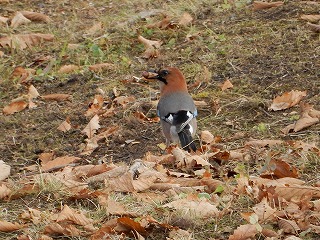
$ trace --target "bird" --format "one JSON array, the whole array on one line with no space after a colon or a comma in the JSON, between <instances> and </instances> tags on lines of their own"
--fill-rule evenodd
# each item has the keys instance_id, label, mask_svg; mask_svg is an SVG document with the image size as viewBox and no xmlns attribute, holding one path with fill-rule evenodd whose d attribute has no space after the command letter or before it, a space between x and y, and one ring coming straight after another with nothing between
<instances>
[{"instance_id":1,"label":"bird","mask_svg":"<svg viewBox=\"0 0 320 240\"><path fill-rule=\"evenodd\" d=\"M180 144L183 149L189 152L194 151L197 149L193 139L196 133L197 127L197 123L196 119L197 115L197 109L193 100L187 89L187 84L183 74L177 67L165 67L157 71L153 70L150 70L143 72L143 77L147 79L154 79L160 81L160 98L157 107L157 115L159 116L163 134L166 138L166 142L167 148L171 143Z\"/></svg>"}]
</instances>

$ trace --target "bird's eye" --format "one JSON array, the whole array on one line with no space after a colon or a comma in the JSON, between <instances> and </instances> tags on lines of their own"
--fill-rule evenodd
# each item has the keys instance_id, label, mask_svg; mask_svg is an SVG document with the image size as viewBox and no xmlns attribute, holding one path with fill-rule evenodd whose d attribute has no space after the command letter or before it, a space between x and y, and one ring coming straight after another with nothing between
<instances>
[{"instance_id":1,"label":"bird's eye","mask_svg":"<svg viewBox=\"0 0 320 240\"><path fill-rule=\"evenodd\" d=\"M162 70L161 72L161 76L164 76L169 74L169 71L167 70Z\"/></svg>"}]
</instances>

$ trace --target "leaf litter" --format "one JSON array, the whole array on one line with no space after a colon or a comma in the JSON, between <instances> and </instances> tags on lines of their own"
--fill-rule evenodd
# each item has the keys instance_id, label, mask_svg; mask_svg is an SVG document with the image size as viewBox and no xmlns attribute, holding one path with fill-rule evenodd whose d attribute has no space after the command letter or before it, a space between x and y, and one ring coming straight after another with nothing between
<instances>
[{"instance_id":1,"label":"leaf litter","mask_svg":"<svg viewBox=\"0 0 320 240\"><path fill-rule=\"evenodd\" d=\"M301 156L320 156L318 143L274 138L252 139L248 141L241 141L231 148L228 140L208 130L201 132L201 146L195 154L186 153L177 146L167 149L167 153L151 152L141 152L142 159L135 159L131 162L122 163L104 162L111 152L105 152L94 166L89 160L96 150L102 149L112 141L117 140L124 152L131 142L123 131L124 127L107 121L116 117L120 112L129 117L126 121L139 122L147 129L160 120L151 114L154 104L146 111L144 100L130 94L120 94L112 88L111 95L83 95L83 99L89 102L89 107L78 108L79 116L84 115L82 123L73 117L59 117L59 123L66 119L56 130L58 124L53 128L59 136L67 137L73 131L78 133L78 138L84 137L82 146L73 143L78 151L73 155L62 155L57 148L58 158L54 152L42 153L37 156L41 161L41 168L33 168L20 178L3 180L0 186L0 198L8 203L13 202L18 198L38 197L39 201L62 202L53 208L24 208L22 217L1 222L2 231L18 233L18 239L51 239L58 236L71 238L96 239L108 238L113 235L130 238L144 239L160 230L162 236L176 239L197 237L197 227L214 223L216 219L222 222L232 211L238 213L236 226L232 223L227 236L222 232L228 228L215 233L222 239L254 239L260 236L289 238L293 235L298 236L312 232L319 235L319 227L317 202L320 197L318 180L307 182L300 179L305 167ZM51 93L44 95L38 93L45 92L41 81L36 85L27 85L28 93L14 100L3 108L3 113L8 115L31 114L34 107L54 107L57 114L61 107L74 102L79 105L78 93L67 94ZM149 61L166 56L166 41L159 35L151 40L140 35L139 39L144 46L146 52L139 51L140 57ZM316 125L319 121L319 111L308 103L300 102L301 114L298 119L286 134ZM281 112L298 104L302 98L307 96L305 91L292 91L275 99L269 110ZM182 13L177 25L172 25L169 17L165 17L162 23L154 27L166 31L171 29L170 24L179 32L198 21L194 14ZM12 35L11 39L1 38L0 45L4 48L10 48L28 51L27 48L41 44L40 40L29 40ZM88 68L97 79L101 78L100 74L119 70L110 60L102 61L95 59L95 64L88 64ZM70 76L69 81L78 81L79 74L74 80L70 74L78 71L85 72L87 67L68 63L69 56L64 55L65 63L57 72ZM269 13L275 9L283 6L283 2L265 3L254 1L253 8L259 12ZM41 71L29 73L25 69L16 75L22 85L29 81L36 83L34 77L41 77ZM100 21L96 26L93 21L89 24L84 33L99 38L103 26ZM78 199L87 200L95 205L96 209L84 210L83 206L69 202L68 199ZM216 99L200 98L202 103L199 109L210 112ZM205 73L207 80L191 86L204 90L210 87L212 75ZM33 21L40 18L42 22L50 23L49 18L21 11L24 17ZM236 94L240 86L233 76L234 87L229 80L224 87L233 89L228 93L224 91L220 97L224 94ZM239 201L242 197L250 201L249 208L239 208ZM254 172L250 174L244 171L242 164L254 165ZM103 217L92 215L102 206L105 210ZM203 39L203 34L187 43L192 44ZM19 21L12 25L18 29L23 27ZM101 39L101 46L108 45L109 40ZM32 229L36 224L39 233L33 234ZM47 65L46 74L52 71L52 66ZM308 21L316 21L312 18L303 18ZM128 66L125 58L122 58L124 65ZM167 219L172 217L180 221ZM232 7L224 4L224 8ZM184 33L183 40L188 35ZM33 100L35 105L30 104Z\"/></svg>"}]
</instances>

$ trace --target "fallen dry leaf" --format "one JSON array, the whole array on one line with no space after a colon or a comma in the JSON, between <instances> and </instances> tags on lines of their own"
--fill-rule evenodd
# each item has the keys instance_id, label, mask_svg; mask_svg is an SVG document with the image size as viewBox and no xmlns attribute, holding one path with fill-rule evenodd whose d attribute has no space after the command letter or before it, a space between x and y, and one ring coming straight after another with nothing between
<instances>
[{"instance_id":1,"label":"fallen dry leaf","mask_svg":"<svg viewBox=\"0 0 320 240\"><path fill-rule=\"evenodd\" d=\"M296 234L300 229L296 222L291 220L284 219L280 219L278 222L278 224L281 230L282 229L285 233L289 233Z\"/></svg>"},{"instance_id":2,"label":"fallen dry leaf","mask_svg":"<svg viewBox=\"0 0 320 240\"><path fill-rule=\"evenodd\" d=\"M93 151L99 147L99 145L96 138L94 137L86 139L86 143L84 146L84 144L80 146L81 155L85 155L87 156L93 153Z\"/></svg>"},{"instance_id":3,"label":"fallen dry leaf","mask_svg":"<svg viewBox=\"0 0 320 240\"><path fill-rule=\"evenodd\" d=\"M233 85L229 79L225 80L225 81L221 86L221 90L224 91L227 89L233 88Z\"/></svg>"},{"instance_id":4,"label":"fallen dry leaf","mask_svg":"<svg viewBox=\"0 0 320 240\"><path fill-rule=\"evenodd\" d=\"M245 146L249 146L262 147L278 145L282 144L284 142L281 140L273 140L265 139L263 140L252 140L245 142Z\"/></svg>"},{"instance_id":5,"label":"fallen dry leaf","mask_svg":"<svg viewBox=\"0 0 320 240\"><path fill-rule=\"evenodd\" d=\"M42 216L40 215L42 215L41 211L37 210L38 209L28 208L27 212L26 210L19 216L23 219L26 219L31 220L34 224L38 224L44 220Z\"/></svg>"},{"instance_id":6,"label":"fallen dry leaf","mask_svg":"<svg viewBox=\"0 0 320 240\"><path fill-rule=\"evenodd\" d=\"M53 235L61 235L77 237L75 236L81 236L81 231L79 230L74 226L70 224L62 224L64 225L54 222L53 222L44 227L46 228L44 228L43 232L46 234Z\"/></svg>"},{"instance_id":7,"label":"fallen dry leaf","mask_svg":"<svg viewBox=\"0 0 320 240\"><path fill-rule=\"evenodd\" d=\"M64 121L59 125L57 129L63 132L65 132L69 131L72 127L70 123L70 120L68 116L65 121Z\"/></svg>"},{"instance_id":8,"label":"fallen dry leaf","mask_svg":"<svg viewBox=\"0 0 320 240\"><path fill-rule=\"evenodd\" d=\"M255 213L258 217L259 223L264 223L268 221L271 222L273 222L277 220L275 213L276 213L277 209L272 208L269 204L266 198L263 198L261 202L257 204L252 208Z\"/></svg>"},{"instance_id":9,"label":"fallen dry leaf","mask_svg":"<svg viewBox=\"0 0 320 240\"><path fill-rule=\"evenodd\" d=\"M319 33L320 31L320 25L309 23L307 23L307 25L311 31L312 30L314 32Z\"/></svg>"},{"instance_id":10,"label":"fallen dry leaf","mask_svg":"<svg viewBox=\"0 0 320 240\"><path fill-rule=\"evenodd\" d=\"M1 168L0 175L0 181L4 180L5 179L10 176L10 172L11 168L10 165L6 164L4 161L0 160L0 170Z\"/></svg>"},{"instance_id":11,"label":"fallen dry leaf","mask_svg":"<svg viewBox=\"0 0 320 240\"><path fill-rule=\"evenodd\" d=\"M61 67L58 71L58 73L63 73L65 74L74 72L78 70L79 70L79 66L71 64L70 65L66 65L62 66Z\"/></svg>"},{"instance_id":12,"label":"fallen dry leaf","mask_svg":"<svg viewBox=\"0 0 320 240\"><path fill-rule=\"evenodd\" d=\"M59 212L56 220L58 223L61 222L66 222L64 221L72 222L78 225L85 226L93 223L93 220L88 218L83 214L82 213L78 213L73 209L66 205L65 205L60 213Z\"/></svg>"},{"instance_id":13,"label":"fallen dry leaf","mask_svg":"<svg viewBox=\"0 0 320 240\"><path fill-rule=\"evenodd\" d=\"M185 12L181 17L178 23L179 26L186 26L190 24L193 20L193 18L189 13Z\"/></svg>"},{"instance_id":14,"label":"fallen dry leaf","mask_svg":"<svg viewBox=\"0 0 320 240\"><path fill-rule=\"evenodd\" d=\"M91 35L92 36L98 34L102 31L102 27L103 27L101 22L98 22L96 23L91 27L85 31L86 36L87 35Z\"/></svg>"},{"instance_id":15,"label":"fallen dry leaf","mask_svg":"<svg viewBox=\"0 0 320 240\"><path fill-rule=\"evenodd\" d=\"M280 159L272 159L269 161L267 161L266 166L263 167L267 170L260 175L261 177L272 178L281 178L288 177L297 178L298 176L298 171L295 167Z\"/></svg>"},{"instance_id":16,"label":"fallen dry leaf","mask_svg":"<svg viewBox=\"0 0 320 240\"><path fill-rule=\"evenodd\" d=\"M202 131L201 134L200 138L202 142L206 143L204 144L209 144L213 142L214 142L215 139L212 133L206 130L204 131Z\"/></svg>"},{"instance_id":17,"label":"fallen dry leaf","mask_svg":"<svg viewBox=\"0 0 320 240\"><path fill-rule=\"evenodd\" d=\"M1 231L4 232L10 232L18 230L24 227L24 226L18 223L13 223L2 220L0 220L0 233Z\"/></svg>"},{"instance_id":18,"label":"fallen dry leaf","mask_svg":"<svg viewBox=\"0 0 320 240\"><path fill-rule=\"evenodd\" d=\"M155 58L159 57L160 53L159 50L162 43L161 41L155 41L149 40L141 36L138 36L138 41L142 43L144 46L146 50L145 51L142 55L142 57L147 59L151 58Z\"/></svg>"},{"instance_id":19,"label":"fallen dry leaf","mask_svg":"<svg viewBox=\"0 0 320 240\"><path fill-rule=\"evenodd\" d=\"M280 1L276 2L265 2L259 1L255 1L251 4L253 4L253 9L254 11L258 10L267 9L275 7L277 7L281 6L285 3Z\"/></svg>"},{"instance_id":20,"label":"fallen dry leaf","mask_svg":"<svg viewBox=\"0 0 320 240\"><path fill-rule=\"evenodd\" d=\"M101 72L107 70L111 70L115 68L115 65L110 63L98 63L100 64L95 64L88 67L90 71L97 72Z\"/></svg>"},{"instance_id":21,"label":"fallen dry leaf","mask_svg":"<svg viewBox=\"0 0 320 240\"><path fill-rule=\"evenodd\" d=\"M292 129L295 132L297 132L303 129L313 125L319 122L320 122L320 111L314 109L313 106L307 103L305 103L301 102L300 105L301 112L300 117L295 123L289 125L281 130L284 134L288 134Z\"/></svg>"},{"instance_id":22,"label":"fallen dry leaf","mask_svg":"<svg viewBox=\"0 0 320 240\"><path fill-rule=\"evenodd\" d=\"M167 29L171 29L176 27L177 25L177 24L173 22L169 16L163 16L165 17L161 20L157 22L150 24L149 24L145 27L150 28L154 28Z\"/></svg>"},{"instance_id":23,"label":"fallen dry leaf","mask_svg":"<svg viewBox=\"0 0 320 240\"><path fill-rule=\"evenodd\" d=\"M99 116L97 115L95 115L90 121L86 127L81 131L82 133L86 134L89 139L93 137L93 136L100 127L99 122Z\"/></svg>"},{"instance_id":24,"label":"fallen dry leaf","mask_svg":"<svg viewBox=\"0 0 320 240\"><path fill-rule=\"evenodd\" d=\"M72 97L72 95L66 94L49 94L47 95L42 95L41 98L45 99L43 100L54 101L66 101L71 99Z\"/></svg>"},{"instance_id":25,"label":"fallen dry leaf","mask_svg":"<svg viewBox=\"0 0 320 240\"><path fill-rule=\"evenodd\" d=\"M0 185L0 199L3 199L8 196L12 193L11 189L10 189L3 183L1 184Z\"/></svg>"},{"instance_id":26,"label":"fallen dry leaf","mask_svg":"<svg viewBox=\"0 0 320 240\"><path fill-rule=\"evenodd\" d=\"M29 99L33 99L39 97L40 95L37 90L33 85L30 85L28 89L28 93Z\"/></svg>"},{"instance_id":27,"label":"fallen dry leaf","mask_svg":"<svg viewBox=\"0 0 320 240\"><path fill-rule=\"evenodd\" d=\"M9 47L14 49L18 49L22 50L28 47L29 47L41 44L44 41L51 41L54 39L54 35L50 34L32 33L34 34L22 34L12 35L0 38L0 46L5 47Z\"/></svg>"},{"instance_id":28,"label":"fallen dry leaf","mask_svg":"<svg viewBox=\"0 0 320 240\"><path fill-rule=\"evenodd\" d=\"M229 240L245 240L252 239L258 232L258 231L255 225L249 224L244 224L246 225L242 225L237 228L232 235L229 236Z\"/></svg>"},{"instance_id":29,"label":"fallen dry leaf","mask_svg":"<svg viewBox=\"0 0 320 240\"><path fill-rule=\"evenodd\" d=\"M19 79L19 82L22 83L27 83L31 78L35 72L35 70L33 69L27 69L20 66L16 66L14 70L11 75L11 78L15 79Z\"/></svg>"},{"instance_id":30,"label":"fallen dry leaf","mask_svg":"<svg viewBox=\"0 0 320 240\"><path fill-rule=\"evenodd\" d=\"M167 204L163 205L165 207L174 208L174 209L183 211L184 214L188 214L192 217L206 218L210 217L214 217L218 215L219 211L216 206L212 204L205 198L203 198L191 200L184 198L185 199L181 199L173 201Z\"/></svg>"},{"instance_id":31,"label":"fallen dry leaf","mask_svg":"<svg viewBox=\"0 0 320 240\"><path fill-rule=\"evenodd\" d=\"M146 116L143 112L138 111L137 110L134 114L135 117L139 120L143 122L155 123L160 121L160 118L156 116L157 117L150 118Z\"/></svg>"},{"instance_id":32,"label":"fallen dry leaf","mask_svg":"<svg viewBox=\"0 0 320 240\"><path fill-rule=\"evenodd\" d=\"M39 158L40 161L41 159L41 163L44 164L54 159L54 152L50 152L46 153L41 153L38 158Z\"/></svg>"},{"instance_id":33,"label":"fallen dry leaf","mask_svg":"<svg viewBox=\"0 0 320 240\"><path fill-rule=\"evenodd\" d=\"M301 19L306 20L312 23L317 23L320 19L320 14L310 15L306 15L304 14L300 16Z\"/></svg>"},{"instance_id":34,"label":"fallen dry leaf","mask_svg":"<svg viewBox=\"0 0 320 240\"><path fill-rule=\"evenodd\" d=\"M285 92L284 94L273 99L273 102L269 108L269 110L277 111L279 110L283 110L291 107L299 103L302 98L306 96L306 91L303 91L293 90L289 92Z\"/></svg>"},{"instance_id":35,"label":"fallen dry leaf","mask_svg":"<svg viewBox=\"0 0 320 240\"><path fill-rule=\"evenodd\" d=\"M26 24L32 22L29 19L24 16L21 12L17 12L13 18L12 18L10 26L13 28L15 28L23 24Z\"/></svg>"},{"instance_id":36,"label":"fallen dry leaf","mask_svg":"<svg viewBox=\"0 0 320 240\"><path fill-rule=\"evenodd\" d=\"M9 18L4 17L0 16L0 23L6 24L8 22Z\"/></svg>"},{"instance_id":37,"label":"fallen dry leaf","mask_svg":"<svg viewBox=\"0 0 320 240\"><path fill-rule=\"evenodd\" d=\"M129 103L133 103L135 100L136 99L132 96L120 96L116 98L112 101L115 102L117 104L123 105L121 106L125 109Z\"/></svg>"},{"instance_id":38,"label":"fallen dry leaf","mask_svg":"<svg viewBox=\"0 0 320 240\"><path fill-rule=\"evenodd\" d=\"M20 13L22 13L24 17L25 17L30 20L36 22L45 22L47 23L51 21L50 17L47 16L47 15L40 13L29 11L20 11Z\"/></svg>"},{"instance_id":39,"label":"fallen dry leaf","mask_svg":"<svg viewBox=\"0 0 320 240\"><path fill-rule=\"evenodd\" d=\"M130 218L128 217L120 217L122 218L118 218L117 221L119 223L125 227L128 228L129 231L135 231L144 236L147 236L148 234L144 227L142 227L140 223L136 222Z\"/></svg>"},{"instance_id":40,"label":"fallen dry leaf","mask_svg":"<svg viewBox=\"0 0 320 240\"><path fill-rule=\"evenodd\" d=\"M79 157L69 156L64 156L62 157L58 157L54 159L43 164L42 165L42 170L44 171L48 171L52 169L59 168L65 166L67 166L69 164L77 161L81 159Z\"/></svg>"},{"instance_id":41,"label":"fallen dry leaf","mask_svg":"<svg viewBox=\"0 0 320 240\"><path fill-rule=\"evenodd\" d=\"M7 115L13 114L17 112L19 112L23 110L27 107L29 103L28 102L24 100L19 100L21 101L16 101L12 102L8 105L3 108L3 113Z\"/></svg>"},{"instance_id":42,"label":"fallen dry leaf","mask_svg":"<svg viewBox=\"0 0 320 240\"><path fill-rule=\"evenodd\" d=\"M96 95L95 96L95 97L92 103L90 103L89 107L90 108L86 111L85 116L90 116L95 114L103 107L104 101L104 97L100 94Z\"/></svg>"}]
</instances>

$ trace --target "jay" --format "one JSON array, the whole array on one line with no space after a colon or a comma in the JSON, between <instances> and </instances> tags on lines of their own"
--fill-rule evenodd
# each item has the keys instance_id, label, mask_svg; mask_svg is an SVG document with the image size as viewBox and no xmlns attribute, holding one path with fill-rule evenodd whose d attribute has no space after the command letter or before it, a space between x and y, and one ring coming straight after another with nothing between
<instances>
[{"instance_id":1,"label":"jay","mask_svg":"<svg viewBox=\"0 0 320 240\"><path fill-rule=\"evenodd\" d=\"M180 143L182 148L190 152L191 150L196 151L196 146L193 140L197 127L196 117L197 115L197 110L193 100L189 93L188 93L186 81L182 73L178 68L172 67L168 67L161 69L157 72L153 71L144 72L143 76L148 79L157 79L160 83L160 99L157 108L157 113L160 118L163 133L166 138L167 147L171 142L176 143Z\"/></svg>"}]
</instances>

